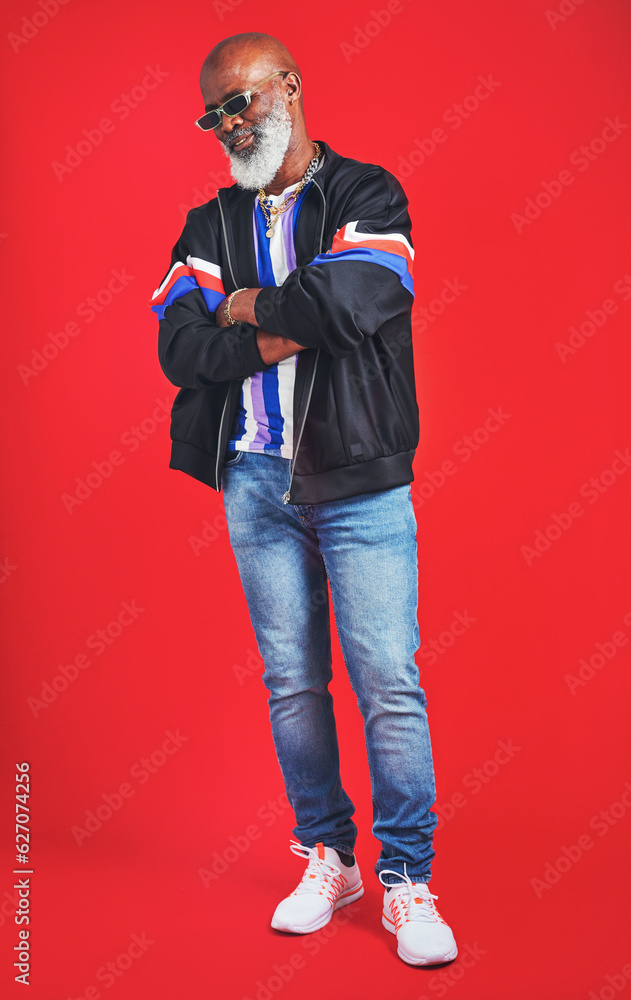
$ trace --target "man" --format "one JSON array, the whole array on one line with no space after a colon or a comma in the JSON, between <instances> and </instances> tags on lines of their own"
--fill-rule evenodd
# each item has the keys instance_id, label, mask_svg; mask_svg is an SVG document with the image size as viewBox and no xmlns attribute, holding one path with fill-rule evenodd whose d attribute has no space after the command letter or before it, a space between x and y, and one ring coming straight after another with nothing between
<instances>
[{"instance_id":1,"label":"man","mask_svg":"<svg viewBox=\"0 0 631 1000\"><path fill-rule=\"evenodd\" d=\"M152 301L159 318L159 358L165 374L180 389L172 410L172 466L223 492L229 534L265 671L273 739L296 824L291 850L309 861L299 886L276 907L271 926L282 931L307 934L326 925L336 908L355 902L364 892L355 855L354 806L341 784L335 722L328 684L331 678L329 584L343 655L364 721L374 812L374 833L383 846L375 870L385 888L381 923L397 937L399 957L413 966L454 960L457 946L428 889L433 848L435 785L425 697L413 655L418 648L416 524L409 490L418 429L411 337L412 256L407 200L397 180L382 168L340 156L325 142L308 138L299 68L284 44L265 34L247 32L221 41L203 63L200 83L206 110L196 125L215 134L229 160L235 184L189 214L166 276Z\"/></svg>"}]
</instances>

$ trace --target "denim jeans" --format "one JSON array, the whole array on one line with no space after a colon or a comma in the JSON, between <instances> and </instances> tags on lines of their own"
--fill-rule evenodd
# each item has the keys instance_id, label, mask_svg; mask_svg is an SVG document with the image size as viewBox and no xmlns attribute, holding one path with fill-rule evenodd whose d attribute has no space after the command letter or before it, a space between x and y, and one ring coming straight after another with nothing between
<instances>
[{"instance_id":1,"label":"denim jeans","mask_svg":"<svg viewBox=\"0 0 631 1000\"><path fill-rule=\"evenodd\" d=\"M413 654L418 649L416 524L409 485L315 505L283 504L282 497L289 486L290 460L273 455L240 451L228 453L222 484L229 535L264 668L263 681L268 690L272 734L287 793L296 818L295 837L309 847L321 842L342 852L353 853L357 833L353 804L341 783L334 706L328 685L332 677L328 580L341 650L363 720L373 805L373 833L383 846L375 870L406 871L416 881L429 882L433 855L432 836L439 817L430 808L435 800L434 772L425 698Z\"/></svg>"}]
</instances>

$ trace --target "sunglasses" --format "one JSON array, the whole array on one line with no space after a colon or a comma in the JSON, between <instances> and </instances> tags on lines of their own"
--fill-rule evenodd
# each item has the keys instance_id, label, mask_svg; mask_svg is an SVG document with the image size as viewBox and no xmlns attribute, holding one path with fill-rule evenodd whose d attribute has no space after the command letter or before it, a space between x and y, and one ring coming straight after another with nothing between
<instances>
[{"instance_id":1,"label":"sunglasses","mask_svg":"<svg viewBox=\"0 0 631 1000\"><path fill-rule=\"evenodd\" d=\"M221 122L222 116L233 117L240 114L250 105L253 94L268 81L279 75L286 76L290 71L276 71L265 78L250 89L231 98L218 108L208 112L195 121L195 125L205 132L215 129Z\"/></svg>"}]
</instances>

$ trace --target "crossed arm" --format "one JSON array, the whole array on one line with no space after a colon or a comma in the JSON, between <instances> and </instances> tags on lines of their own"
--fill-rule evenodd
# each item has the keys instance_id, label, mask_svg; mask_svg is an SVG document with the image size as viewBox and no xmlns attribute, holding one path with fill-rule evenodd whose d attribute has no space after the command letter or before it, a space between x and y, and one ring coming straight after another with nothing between
<instances>
[{"instance_id":1,"label":"crossed arm","mask_svg":"<svg viewBox=\"0 0 631 1000\"><path fill-rule=\"evenodd\" d=\"M268 365L273 364L297 353L305 348L294 341L258 328L256 335L257 345L263 361ZM261 288L249 288L240 291L233 297L230 312L233 319L240 322L258 326L254 310L254 305ZM224 313L227 297L220 302L215 315L215 321L218 327L228 327Z\"/></svg>"},{"instance_id":2,"label":"crossed arm","mask_svg":"<svg viewBox=\"0 0 631 1000\"><path fill-rule=\"evenodd\" d=\"M345 223L334 236L332 249L295 268L281 285L245 288L234 295L229 312L238 325L230 331L224 313L226 299L217 265L206 260L208 280L199 287L195 275L188 237L185 231L172 252L172 270L179 264L183 273L171 284L176 291L157 290L153 307L160 319L158 350L162 370L174 385L185 388L206 388L216 382L243 379L307 348L321 349L336 359L353 355L365 338L369 337L400 316L407 324L413 295L410 267L413 252L409 242L410 222L405 195L394 177L372 172L352 191L358 202L347 204L344 217L357 220ZM199 246L199 233L193 244Z\"/></svg>"}]
</instances>

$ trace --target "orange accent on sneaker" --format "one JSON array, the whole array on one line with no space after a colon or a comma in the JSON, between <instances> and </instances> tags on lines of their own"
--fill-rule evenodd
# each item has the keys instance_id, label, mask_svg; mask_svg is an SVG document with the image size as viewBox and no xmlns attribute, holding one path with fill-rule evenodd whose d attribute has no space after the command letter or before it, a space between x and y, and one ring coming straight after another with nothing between
<instances>
[{"instance_id":1,"label":"orange accent on sneaker","mask_svg":"<svg viewBox=\"0 0 631 1000\"><path fill-rule=\"evenodd\" d=\"M318 842L316 845L317 850L319 859L324 860L325 858L325 853L324 846L322 842Z\"/></svg>"}]
</instances>

